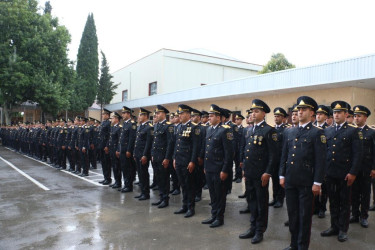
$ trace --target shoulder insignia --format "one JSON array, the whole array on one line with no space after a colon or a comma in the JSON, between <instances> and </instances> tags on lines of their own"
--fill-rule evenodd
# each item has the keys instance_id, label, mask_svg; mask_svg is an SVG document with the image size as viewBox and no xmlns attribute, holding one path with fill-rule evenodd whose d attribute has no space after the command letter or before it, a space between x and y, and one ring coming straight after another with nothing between
<instances>
[{"instance_id":1,"label":"shoulder insignia","mask_svg":"<svg viewBox=\"0 0 375 250\"><path fill-rule=\"evenodd\" d=\"M150 127L154 127L152 123L148 123L148 124Z\"/></svg>"},{"instance_id":2,"label":"shoulder insignia","mask_svg":"<svg viewBox=\"0 0 375 250\"><path fill-rule=\"evenodd\" d=\"M314 125L313 126L319 129L323 130L324 129L318 126Z\"/></svg>"},{"instance_id":3,"label":"shoulder insignia","mask_svg":"<svg viewBox=\"0 0 375 250\"><path fill-rule=\"evenodd\" d=\"M196 128L195 130L195 134L198 135L200 134L200 128Z\"/></svg>"},{"instance_id":4,"label":"shoulder insignia","mask_svg":"<svg viewBox=\"0 0 375 250\"><path fill-rule=\"evenodd\" d=\"M174 127L172 126L171 125L168 129L168 130L170 133L174 133Z\"/></svg>"},{"instance_id":5,"label":"shoulder insignia","mask_svg":"<svg viewBox=\"0 0 375 250\"><path fill-rule=\"evenodd\" d=\"M356 128L358 128L358 126L351 124L346 124L349 126Z\"/></svg>"},{"instance_id":6,"label":"shoulder insignia","mask_svg":"<svg viewBox=\"0 0 375 250\"><path fill-rule=\"evenodd\" d=\"M322 143L325 144L326 142L326 136L325 135L321 135L320 138Z\"/></svg>"},{"instance_id":7,"label":"shoulder insignia","mask_svg":"<svg viewBox=\"0 0 375 250\"><path fill-rule=\"evenodd\" d=\"M275 142L278 141L277 134L278 133L272 133L272 138Z\"/></svg>"},{"instance_id":8,"label":"shoulder insignia","mask_svg":"<svg viewBox=\"0 0 375 250\"><path fill-rule=\"evenodd\" d=\"M224 128L229 129L231 127L228 125L220 125Z\"/></svg>"},{"instance_id":9,"label":"shoulder insignia","mask_svg":"<svg viewBox=\"0 0 375 250\"><path fill-rule=\"evenodd\" d=\"M208 125L202 123L203 124L199 124L204 127Z\"/></svg>"},{"instance_id":10,"label":"shoulder insignia","mask_svg":"<svg viewBox=\"0 0 375 250\"><path fill-rule=\"evenodd\" d=\"M358 133L360 141L361 140L363 140L363 134L360 130Z\"/></svg>"},{"instance_id":11,"label":"shoulder insignia","mask_svg":"<svg viewBox=\"0 0 375 250\"><path fill-rule=\"evenodd\" d=\"M136 124L133 124L132 127L132 129L136 129L137 128Z\"/></svg>"},{"instance_id":12,"label":"shoulder insignia","mask_svg":"<svg viewBox=\"0 0 375 250\"><path fill-rule=\"evenodd\" d=\"M122 128L123 127L121 124L118 126Z\"/></svg>"},{"instance_id":13,"label":"shoulder insignia","mask_svg":"<svg viewBox=\"0 0 375 250\"><path fill-rule=\"evenodd\" d=\"M227 132L226 135L227 135L227 139L231 141L232 139L233 141L233 133L231 132ZM226 124L225 126L227 126ZM229 127L229 126L228 125L228 127Z\"/></svg>"},{"instance_id":14,"label":"shoulder insignia","mask_svg":"<svg viewBox=\"0 0 375 250\"><path fill-rule=\"evenodd\" d=\"M235 127L235 131L238 132L239 130L239 129L236 125Z\"/></svg>"},{"instance_id":15,"label":"shoulder insignia","mask_svg":"<svg viewBox=\"0 0 375 250\"><path fill-rule=\"evenodd\" d=\"M193 122L190 123L195 126L197 125L199 125Z\"/></svg>"}]
</instances>

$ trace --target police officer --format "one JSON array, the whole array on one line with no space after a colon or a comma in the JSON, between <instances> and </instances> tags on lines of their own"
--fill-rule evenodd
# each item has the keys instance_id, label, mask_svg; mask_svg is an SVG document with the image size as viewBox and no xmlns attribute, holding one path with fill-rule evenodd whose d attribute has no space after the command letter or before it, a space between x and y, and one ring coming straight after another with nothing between
<instances>
[{"instance_id":1,"label":"police officer","mask_svg":"<svg viewBox=\"0 0 375 250\"><path fill-rule=\"evenodd\" d=\"M314 205L315 209L315 214L318 214L319 219L320 218L325 218L326 205L328 196L327 191L325 180L325 178L324 177L321 187L321 191L320 195L316 196L315 197ZM330 112L329 107L328 107L324 105L319 105L317 110L316 113L316 126L321 128L324 129L328 127L328 125L326 122Z\"/></svg>"},{"instance_id":2,"label":"police officer","mask_svg":"<svg viewBox=\"0 0 375 250\"><path fill-rule=\"evenodd\" d=\"M236 131L236 133L234 133L234 136L238 136L237 137L235 141L235 154L234 158L235 166L235 173L233 181L237 183L241 183L242 179L242 169L240 166L240 153L241 155L240 148L241 140L243 136L243 132L244 128L242 124L242 123L245 118L240 114L236 114L235 117L235 122L234 131Z\"/></svg>"},{"instance_id":3,"label":"police officer","mask_svg":"<svg viewBox=\"0 0 375 250\"><path fill-rule=\"evenodd\" d=\"M121 167L121 171L123 176L124 182L124 188L120 191L124 193L133 191L133 185L135 173L135 169L136 167L133 163L133 154L134 146L136 135L137 126L135 122L131 120L131 115L133 111L129 107L123 106L122 110L122 114L123 122L117 150L116 155L120 160Z\"/></svg>"},{"instance_id":4,"label":"police officer","mask_svg":"<svg viewBox=\"0 0 375 250\"><path fill-rule=\"evenodd\" d=\"M286 111L282 108L281 107L277 107L273 110L274 116L275 127L277 134L277 142L275 162L274 169L272 175L273 200L269 203L269 206L274 206L274 208L278 208L282 207L284 202L285 192L284 188L280 186L279 175L279 168L282 150L283 135L284 131L287 126L283 123L284 120L287 115Z\"/></svg>"},{"instance_id":5,"label":"police officer","mask_svg":"<svg viewBox=\"0 0 375 250\"><path fill-rule=\"evenodd\" d=\"M89 174L89 166L88 151L90 147L90 137L92 136L90 130L89 126L87 124L88 119L84 117L81 117L80 122L81 127L79 131L78 132L78 147L80 155L81 162L82 172L80 175L81 177L88 176Z\"/></svg>"},{"instance_id":6,"label":"police officer","mask_svg":"<svg viewBox=\"0 0 375 250\"><path fill-rule=\"evenodd\" d=\"M246 177L245 184L248 191L251 215L250 222L251 226L247 231L239 236L240 239L252 238L251 243L256 244L263 240L263 235L266 230L268 222L268 204L269 196L268 189L269 179L272 175L275 162L276 152L277 133L274 128L269 125L265 122L265 115L270 112L270 109L266 103L258 99L254 99L250 108L254 121L254 126L246 138L246 142L243 154L243 168L245 179Z\"/></svg>"},{"instance_id":7,"label":"police officer","mask_svg":"<svg viewBox=\"0 0 375 250\"><path fill-rule=\"evenodd\" d=\"M100 152L101 158L101 162L104 179L98 183L100 183L104 185L108 185L112 183L111 174L111 162L109 152L108 143L111 127L111 122L109 119L112 112L106 109L103 109L102 114L102 122L100 126L99 127L99 145L98 149Z\"/></svg>"},{"instance_id":8,"label":"police officer","mask_svg":"<svg viewBox=\"0 0 375 250\"><path fill-rule=\"evenodd\" d=\"M89 117L88 120L88 124L90 135L90 144L88 152L89 166L90 169L97 169L97 144L98 132L98 128L94 125L95 123L95 119L91 117Z\"/></svg>"},{"instance_id":9,"label":"police officer","mask_svg":"<svg viewBox=\"0 0 375 250\"><path fill-rule=\"evenodd\" d=\"M321 236L327 236L338 235L338 240L341 242L348 240L347 233L349 227L351 188L354 181L360 169L363 146L363 133L352 125L346 122L346 117L350 109L350 105L344 101L336 101L331 104L335 125L325 129L327 140L328 151L327 158L327 184L329 200L330 200L331 227L325 231L321 232Z\"/></svg>"},{"instance_id":10,"label":"police officer","mask_svg":"<svg viewBox=\"0 0 375 250\"><path fill-rule=\"evenodd\" d=\"M180 188L180 186L176 171L176 170L173 166L173 162L170 162L169 169L172 181L172 187L170 191L171 194L174 195L178 195L181 193ZM176 113L170 113L170 120L174 127L174 137L176 136L178 128L180 125L180 119L177 111Z\"/></svg>"},{"instance_id":11,"label":"police officer","mask_svg":"<svg viewBox=\"0 0 375 250\"><path fill-rule=\"evenodd\" d=\"M148 170L151 157L151 149L153 140L154 130L152 123L149 120L149 115L151 112L141 107L138 118L139 125L136 132L136 136L134 149L133 154L136 165L137 163L137 168L139 179L139 185L141 190L141 194L134 197L142 201L150 199L150 176Z\"/></svg>"},{"instance_id":12,"label":"police officer","mask_svg":"<svg viewBox=\"0 0 375 250\"><path fill-rule=\"evenodd\" d=\"M348 110L348 112L347 116L346 121L348 124L355 125L354 120L354 112L352 110Z\"/></svg>"},{"instance_id":13,"label":"police officer","mask_svg":"<svg viewBox=\"0 0 375 250\"><path fill-rule=\"evenodd\" d=\"M216 105L212 103L209 113L209 119L211 126L207 128L205 141L203 155L200 156L204 159L204 167L206 176L206 180L210 195L211 201L211 217L203 221L202 224L210 224L211 228L222 226L224 223L224 216L226 204L226 198L229 186L232 181L228 174L232 171L233 163L233 134L230 127L227 125L222 125L221 121L223 114L222 109Z\"/></svg>"},{"instance_id":14,"label":"police officer","mask_svg":"<svg viewBox=\"0 0 375 250\"><path fill-rule=\"evenodd\" d=\"M65 149L69 164L69 168L68 170L69 172L73 172L74 170L74 166L75 166L74 162L71 148L69 148L71 143L72 135L74 127L73 123L74 121L70 118L68 118L67 121L67 131L65 143Z\"/></svg>"},{"instance_id":15,"label":"police officer","mask_svg":"<svg viewBox=\"0 0 375 250\"><path fill-rule=\"evenodd\" d=\"M69 171L75 173L79 173L81 168L80 165L81 167L79 152L77 149L78 148L77 143L78 136L78 132L80 129L80 116L76 116L74 120L74 125L71 132L72 133L68 148L71 152L72 165L70 167Z\"/></svg>"},{"instance_id":16,"label":"police officer","mask_svg":"<svg viewBox=\"0 0 375 250\"><path fill-rule=\"evenodd\" d=\"M173 159L173 166L176 170L179 182L181 186L183 195L182 206L179 210L174 212L176 214L185 214L184 218L189 218L195 214L196 176L196 171L195 169L198 162L198 157L200 128L196 124L191 122L191 116L192 108L184 104L180 104L177 111L181 122L177 129L175 137L175 145Z\"/></svg>"},{"instance_id":17,"label":"police officer","mask_svg":"<svg viewBox=\"0 0 375 250\"><path fill-rule=\"evenodd\" d=\"M375 176L375 130L371 129L366 123L367 119L371 114L370 110L366 107L362 105L358 105L353 107L354 116L354 120L359 129L363 135L363 154L361 167L355 180L353 184L352 203L352 216L350 219L350 223L359 222L362 227L367 228L368 226L368 213L370 201L371 187L371 177L374 178Z\"/></svg>"},{"instance_id":18,"label":"police officer","mask_svg":"<svg viewBox=\"0 0 375 250\"><path fill-rule=\"evenodd\" d=\"M291 244L287 249L308 249L310 240L311 226L311 221L313 202L313 196L319 195L320 191L320 187L324 177L325 168L326 144L326 139L323 129L313 126L312 117L318 106L313 98L306 96L302 96L297 99L297 104L299 121L299 125L289 129L284 135L283 147L279 173L280 177L280 185L285 188L289 222L289 229L291 233Z\"/></svg>"},{"instance_id":19,"label":"police officer","mask_svg":"<svg viewBox=\"0 0 375 250\"><path fill-rule=\"evenodd\" d=\"M120 162L119 158L116 157L116 152L118 148L118 145L120 137L122 125L120 125L120 121L122 117L116 112L113 113L111 127L108 143L108 147L111 161L111 165L115 181L115 183L110 185L108 185L114 189L122 188L120 187L122 186L121 179L121 171Z\"/></svg>"},{"instance_id":20,"label":"police officer","mask_svg":"<svg viewBox=\"0 0 375 250\"><path fill-rule=\"evenodd\" d=\"M151 150L152 161L154 162L155 167L158 171L158 179L157 184L158 184L160 200L151 204L160 208L168 207L169 203L169 194L170 184L169 177L170 173L169 168L170 161L172 160L173 150L173 144L174 128L171 123L166 121L166 116L169 112L166 108L158 104L155 113L157 122L154 126L154 137L153 146Z\"/></svg>"},{"instance_id":21,"label":"police officer","mask_svg":"<svg viewBox=\"0 0 375 250\"><path fill-rule=\"evenodd\" d=\"M58 168L61 169L66 169L66 136L68 131L67 130L66 122L64 119L60 119L60 123L59 125L60 127L58 133L57 140L58 158Z\"/></svg>"}]
</instances>

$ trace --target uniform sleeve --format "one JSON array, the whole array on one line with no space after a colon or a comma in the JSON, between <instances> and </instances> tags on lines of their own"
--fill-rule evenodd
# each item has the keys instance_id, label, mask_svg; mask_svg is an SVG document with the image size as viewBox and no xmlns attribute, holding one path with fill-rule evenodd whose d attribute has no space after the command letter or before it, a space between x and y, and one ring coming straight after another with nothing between
<instances>
[{"instance_id":1,"label":"uniform sleeve","mask_svg":"<svg viewBox=\"0 0 375 250\"><path fill-rule=\"evenodd\" d=\"M326 167L326 161L327 149L326 138L324 132L324 130L319 129L316 134L314 141L314 171L314 182L321 183L323 183L324 175L325 177Z\"/></svg>"},{"instance_id":2,"label":"uniform sleeve","mask_svg":"<svg viewBox=\"0 0 375 250\"><path fill-rule=\"evenodd\" d=\"M151 149L153 141L154 135L154 131L153 127L150 126L148 129L147 134L146 144L143 152L143 156L145 156L149 158L151 153Z\"/></svg>"},{"instance_id":3,"label":"uniform sleeve","mask_svg":"<svg viewBox=\"0 0 375 250\"><path fill-rule=\"evenodd\" d=\"M268 154L268 162L267 164L265 173L272 175L276 157L277 155L277 133L275 129L273 128L271 128L271 129L268 133L266 138Z\"/></svg>"},{"instance_id":4,"label":"uniform sleeve","mask_svg":"<svg viewBox=\"0 0 375 250\"><path fill-rule=\"evenodd\" d=\"M174 129L173 125L169 125L166 132L167 134L167 145L166 154L164 158L165 159L172 160L173 153L174 149Z\"/></svg>"},{"instance_id":5,"label":"uniform sleeve","mask_svg":"<svg viewBox=\"0 0 375 250\"><path fill-rule=\"evenodd\" d=\"M199 126L195 126L193 129L192 146L192 155L190 161L190 162L197 164L198 152L199 147L200 139L201 128Z\"/></svg>"},{"instance_id":6,"label":"uniform sleeve","mask_svg":"<svg viewBox=\"0 0 375 250\"><path fill-rule=\"evenodd\" d=\"M240 161L241 162L245 161L244 160L244 152L246 144L246 136L248 131L246 130L248 129L243 128L242 135L240 139L239 151Z\"/></svg>"},{"instance_id":7,"label":"uniform sleeve","mask_svg":"<svg viewBox=\"0 0 375 250\"><path fill-rule=\"evenodd\" d=\"M362 133L359 129L355 129L355 131L352 135L352 150L351 148L352 154L352 164L349 173L353 175L357 175L361 167L361 161L363 153L363 135Z\"/></svg>"},{"instance_id":8,"label":"uniform sleeve","mask_svg":"<svg viewBox=\"0 0 375 250\"><path fill-rule=\"evenodd\" d=\"M131 154L134 150L134 148L136 137L137 126L136 123L132 123L131 130L130 128L129 134L129 138L127 152L131 152Z\"/></svg>"},{"instance_id":9,"label":"uniform sleeve","mask_svg":"<svg viewBox=\"0 0 375 250\"><path fill-rule=\"evenodd\" d=\"M373 133L372 136L372 141L373 155L372 170L375 170L375 133Z\"/></svg>"},{"instance_id":10,"label":"uniform sleeve","mask_svg":"<svg viewBox=\"0 0 375 250\"><path fill-rule=\"evenodd\" d=\"M284 133L282 145L282 149L280 161L279 172L279 176L281 176L285 177L286 171L286 164L288 156L288 131L286 130L284 130ZM325 160L325 158L322 159Z\"/></svg>"},{"instance_id":11,"label":"uniform sleeve","mask_svg":"<svg viewBox=\"0 0 375 250\"><path fill-rule=\"evenodd\" d=\"M230 130L232 129L225 129L225 130L222 134L222 141L224 152L224 162L222 170L222 172L229 173L230 170L233 166L233 140L234 140L232 131Z\"/></svg>"}]
</instances>

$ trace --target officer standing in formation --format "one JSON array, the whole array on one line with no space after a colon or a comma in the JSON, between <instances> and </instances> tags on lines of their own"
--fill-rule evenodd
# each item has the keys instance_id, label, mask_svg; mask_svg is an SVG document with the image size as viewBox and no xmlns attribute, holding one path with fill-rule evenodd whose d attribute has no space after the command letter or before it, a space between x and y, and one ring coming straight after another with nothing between
<instances>
[{"instance_id":1,"label":"officer standing in formation","mask_svg":"<svg viewBox=\"0 0 375 250\"><path fill-rule=\"evenodd\" d=\"M111 161L109 153L108 143L111 130L111 122L109 119L112 112L106 109L103 109L102 116L102 122L100 126L99 127L99 139L98 137L99 142L99 146L98 150L100 151L101 158L102 170L104 178L105 179L99 182L100 183L104 185L109 185L112 183L111 174Z\"/></svg>"},{"instance_id":2,"label":"officer standing in formation","mask_svg":"<svg viewBox=\"0 0 375 250\"><path fill-rule=\"evenodd\" d=\"M120 125L120 121L122 117L116 112L114 112L112 117L111 124L110 133L108 143L107 145L110 157L111 167L113 172L114 180L115 178L115 183L110 185L108 185L114 189L117 189L122 187L121 176L120 161L118 157L117 159L116 152L118 149L120 136L122 125Z\"/></svg>"}]
</instances>

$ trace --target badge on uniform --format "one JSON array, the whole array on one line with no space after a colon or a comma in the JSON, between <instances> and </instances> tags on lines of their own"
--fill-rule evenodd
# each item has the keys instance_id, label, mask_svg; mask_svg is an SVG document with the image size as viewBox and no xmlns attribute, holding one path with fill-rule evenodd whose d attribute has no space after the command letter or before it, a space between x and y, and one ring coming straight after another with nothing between
<instances>
[{"instance_id":1,"label":"badge on uniform","mask_svg":"<svg viewBox=\"0 0 375 250\"><path fill-rule=\"evenodd\" d=\"M153 137L154 134L154 130L151 130L150 133Z\"/></svg>"},{"instance_id":2,"label":"badge on uniform","mask_svg":"<svg viewBox=\"0 0 375 250\"><path fill-rule=\"evenodd\" d=\"M175 132L174 131L174 127L173 126L169 126L168 131L171 133Z\"/></svg>"},{"instance_id":3,"label":"badge on uniform","mask_svg":"<svg viewBox=\"0 0 375 250\"><path fill-rule=\"evenodd\" d=\"M134 129L134 130L138 127L135 125L136 124L132 125L132 129Z\"/></svg>"},{"instance_id":4,"label":"badge on uniform","mask_svg":"<svg viewBox=\"0 0 375 250\"><path fill-rule=\"evenodd\" d=\"M229 140L233 140L233 134L230 132L228 132L227 135L227 139Z\"/></svg>"},{"instance_id":5,"label":"badge on uniform","mask_svg":"<svg viewBox=\"0 0 375 250\"><path fill-rule=\"evenodd\" d=\"M86 133L90 132L89 131L89 129L86 129Z\"/></svg>"},{"instance_id":6,"label":"badge on uniform","mask_svg":"<svg viewBox=\"0 0 375 250\"><path fill-rule=\"evenodd\" d=\"M326 139L325 135L321 135L320 138L321 138L321 142L325 144L326 143Z\"/></svg>"},{"instance_id":7,"label":"badge on uniform","mask_svg":"<svg viewBox=\"0 0 375 250\"><path fill-rule=\"evenodd\" d=\"M360 130L358 133L360 141L361 140L363 140L363 134Z\"/></svg>"},{"instance_id":8,"label":"badge on uniform","mask_svg":"<svg viewBox=\"0 0 375 250\"><path fill-rule=\"evenodd\" d=\"M235 127L235 131L238 132L239 130L239 129L236 125Z\"/></svg>"},{"instance_id":9,"label":"badge on uniform","mask_svg":"<svg viewBox=\"0 0 375 250\"><path fill-rule=\"evenodd\" d=\"M277 134L278 133L273 133L272 136L272 138L275 142L278 141Z\"/></svg>"},{"instance_id":10,"label":"badge on uniform","mask_svg":"<svg viewBox=\"0 0 375 250\"><path fill-rule=\"evenodd\" d=\"M198 135L200 134L200 129L198 128L195 129L195 134Z\"/></svg>"},{"instance_id":11,"label":"badge on uniform","mask_svg":"<svg viewBox=\"0 0 375 250\"><path fill-rule=\"evenodd\" d=\"M258 145L262 145L263 136L259 136L258 138L259 140Z\"/></svg>"}]
</instances>

